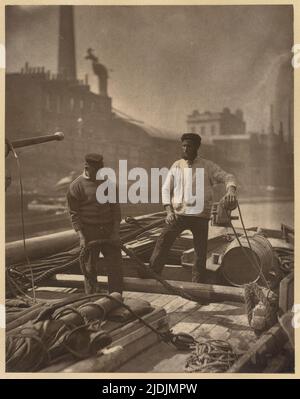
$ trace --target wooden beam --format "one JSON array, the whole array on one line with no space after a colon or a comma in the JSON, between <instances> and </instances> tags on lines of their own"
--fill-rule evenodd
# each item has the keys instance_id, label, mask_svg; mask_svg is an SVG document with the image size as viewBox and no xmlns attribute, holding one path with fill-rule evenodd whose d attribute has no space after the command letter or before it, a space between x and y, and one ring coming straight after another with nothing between
<instances>
[{"instance_id":1,"label":"wooden beam","mask_svg":"<svg viewBox=\"0 0 300 399\"><path fill-rule=\"evenodd\" d=\"M254 371L258 372L263 369L267 366L267 360L266 355L270 354L274 354L278 353L280 349L287 341L287 337L278 323L261 336L255 344L226 372L229 373L242 373Z\"/></svg>"},{"instance_id":2,"label":"wooden beam","mask_svg":"<svg viewBox=\"0 0 300 399\"><path fill-rule=\"evenodd\" d=\"M48 256L55 253L63 251L69 248L74 245L78 242L78 237L77 233L73 230L68 230L62 232L26 239L26 249L29 259L36 259ZM25 257L24 251L23 240L19 240L6 244L5 247L6 264L15 264L23 261Z\"/></svg>"},{"instance_id":3,"label":"wooden beam","mask_svg":"<svg viewBox=\"0 0 300 399\"><path fill-rule=\"evenodd\" d=\"M191 268L185 268L180 265L165 265L164 269L162 273L162 277L167 280L187 281L191 281L192 275ZM139 274L137 270L137 266L135 262L128 258L123 258L122 262L123 266L123 272L126 277L133 277L138 278ZM98 268L99 274L103 275L107 275L105 258L100 258L98 264ZM82 275L79 264L73 266L68 270L67 274L77 274Z\"/></svg>"},{"instance_id":4,"label":"wooden beam","mask_svg":"<svg viewBox=\"0 0 300 399\"><path fill-rule=\"evenodd\" d=\"M181 288L182 289L199 301L204 300L211 302L221 302L225 301L244 302L244 289L242 288L217 285L188 282L171 281L167 282L177 288ZM165 287L155 280L151 279L129 278L124 277L124 291L128 291L152 293L170 294ZM43 286L49 286L78 288L82 288L84 279L82 275L75 275L59 274L54 277L42 283ZM107 289L107 277L98 276L98 282L101 288Z\"/></svg>"}]
</instances>

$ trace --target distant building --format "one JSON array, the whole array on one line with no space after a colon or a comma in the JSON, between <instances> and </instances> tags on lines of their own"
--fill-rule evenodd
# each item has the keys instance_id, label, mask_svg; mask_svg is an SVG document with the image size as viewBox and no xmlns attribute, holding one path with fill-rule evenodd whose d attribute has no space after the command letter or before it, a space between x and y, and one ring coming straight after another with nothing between
<instances>
[{"instance_id":1,"label":"distant building","mask_svg":"<svg viewBox=\"0 0 300 399\"><path fill-rule=\"evenodd\" d=\"M231 135L244 135L246 131L246 125L243 119L243 112L238 109L235 113L231 113L230 108L224 108L222 112L214 112L206 111L201 114L198 110L194 110L187 118L187 127L190 132L198 133L202 136L203 143L210 143L214 138L218 136Z\"/></svg>"},{"instance_id":2,"label":"distant building","mask_svg":"<svg viewBox=\"0 0 300 399\"><path fill-rule=\"evenodd\" d=\"M33 182L26 186L30 188L53 183L72 170L81 170L84 154L88 152L99 152L103 154L106 165L117 169L119 160L128 160L128 168L141 167L148 169L152 167L169 167L180 154L179 138L167 131L153 128L144 123L123 116L112 109L112 102L110 97L96 94L91 91L87 82L63 78L59 75L52 75L41 68L32 68L27 64L20 73L7 73L6 78L6 136L11 140L40 135L51 134L57 131L62 131L66 138L60 142L53 142L23 149L22 163L24 178Z\"/></svg>"},{"instance_id":3,"label":"distant building","mask_svg":"<svg viewBox=\"0 0 300 399\"><path fill-rule=\"evenodd\" d=\"M246 133L246 125L244 120L242 110L237 110L233 115L228 108L224 108L222 112L209 112L199 113L197 110L187 117L187 127L188 131L198 133L202 138L201 155L216 162L225 169L235 174L238 180L240 189L245 193L251 193L256 192L258 196L267 188L275 188L285 190L292 191L293 187L293 154L291 144L291 131L286 132L283 127L283 123L278 124L274 114L274 108L272 104L270 107L270 121L267 133ZM286 122L286 130L290 126Z\"/></svg>"},{"instance_id":4,"label":"distant building","mask_svg":"<svg viewBox=\"0 0 300 399\"><path fill-rule=\"evenodd\" d=\"M86 58L92 61L93 70L99 80L99 94L90 91L87 76L84 81L76 79L73 13L72 6L60 6L58 74L52 74L43 67L31 67L27 62L20 72L6 74L6 136L11 140L63 131L65 138L62 142L53 142L23 149L21 158L23 174L27 189L39 188L49 188L63 176L72 171L81 171L84 154L88 152L98 152L103 154L105 165L116 168L119 160L128 160L128 168L141 167L148 169L152 167L169 167L179 155L178 138L172 133L150 127L145 123L130 118L112 108L112 99L108 96L107 77L107 70L93 54L93 50L89 49ZM7 161L13 180L16 184L17 171L15 163L8 157Z\"/></svg>"}]
</instances>

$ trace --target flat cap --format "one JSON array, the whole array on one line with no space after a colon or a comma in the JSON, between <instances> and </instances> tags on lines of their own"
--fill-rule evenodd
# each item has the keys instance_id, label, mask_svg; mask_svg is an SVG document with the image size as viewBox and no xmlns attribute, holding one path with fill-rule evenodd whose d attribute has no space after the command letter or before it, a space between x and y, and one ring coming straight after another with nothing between
<instances>
[{"instance_id":1,"label":"flat cap","mask_svg":"<svg viewBox=\"0 0 300 399\"><path fill-rule=\"evenodd\" d=\"M102 164L103 162L103 156L100 154L94 153L90 153L85 155L85 161L90 164Z\"/></svg>"},{"instance_id":2,"label":"flat cap","mask_svg":"<svg viewBox=\"0 0 300 399\"><path fill-rule=\"evenodd\" d=\"M201 139L200 135L199 135L195 133L184 133L181 137L181 141L186 140L190 140L194 141L196 145L200 146L201 144Z\"/></svg>"}]
</instances>

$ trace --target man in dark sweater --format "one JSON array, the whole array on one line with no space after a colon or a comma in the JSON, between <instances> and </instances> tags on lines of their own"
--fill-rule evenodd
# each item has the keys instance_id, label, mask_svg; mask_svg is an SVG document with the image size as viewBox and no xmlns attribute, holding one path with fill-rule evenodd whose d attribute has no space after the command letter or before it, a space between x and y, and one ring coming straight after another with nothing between
<instances>
[{"instance_id":1,"label":"man in dark sweater","mask_svg":"<svg viewBox=\"0 0 300 399\"><path fill-rule=\"evenodd\" d=\"M96 176L99 169L103 168L103 156L94 153L85 155L85 161L84 172L71 183L67 194L67 198L69 211L73 228L78 233L81 247L85 248L88 243L95 240L104 239L109 239L110 242L101 243L101 245L94 245L89 249L83 272L85 279L85 290L86 294L91 294L97 292L97 262L100 250L107 261L108 285L109 292L117 292L122 293L123 278L122 269L122 260L119 235L121 216L120 207L119 203L98 203L96 196L97 189L103 182L103 180L97 180Z\"/></svg>"}]
</instances>

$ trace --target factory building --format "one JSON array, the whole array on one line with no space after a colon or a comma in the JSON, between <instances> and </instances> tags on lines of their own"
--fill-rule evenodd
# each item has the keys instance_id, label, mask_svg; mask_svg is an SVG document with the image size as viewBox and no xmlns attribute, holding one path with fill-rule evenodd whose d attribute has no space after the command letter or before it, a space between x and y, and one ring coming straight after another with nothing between
<instances>
[{"instance_id":1,"label":"factory building","mask_svg":"<svg viewBox=\"0 0 300 399\"><path fill-rule=\"evenodd\" d=\"M26 63L19 73L6 73L6 136L11 140L63 131L65 138L62 142L55 142L23 149L21 159L24 177L27 189L39 188L48 189L62 176L72 171L80 171L82 167L83 157L86 152L99 152L103 154L106 166L117 168L119 160L128 160L128 167L143 167L147 169L154 167L169 167L179 155L178 139L175 134L151 127L115 111L112 106L112 100L108 94L108 74L104 65L100 64L92 50L88 48L86 59L92 62L92 68L98 79L99 85L99 93L92 92L88 83L88 76L83 81L76 78L76 70L74 36L73 8L68 6L60 6L58 73L54 74L42 67L33 67ZM17 172L12 162L8 160L8 168L15 177ZM36 162L31 162L34 156Z\"/></svg>"}]
</instances>

